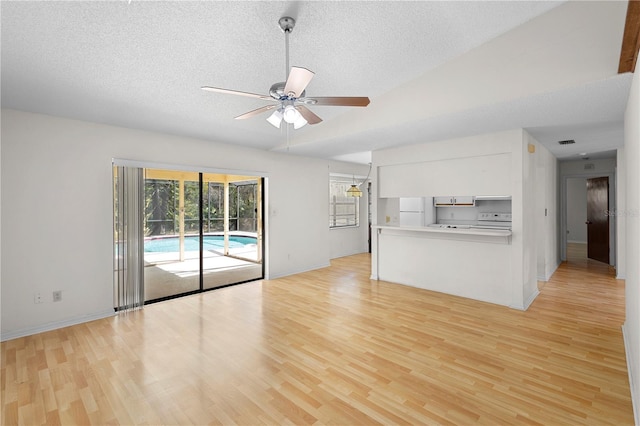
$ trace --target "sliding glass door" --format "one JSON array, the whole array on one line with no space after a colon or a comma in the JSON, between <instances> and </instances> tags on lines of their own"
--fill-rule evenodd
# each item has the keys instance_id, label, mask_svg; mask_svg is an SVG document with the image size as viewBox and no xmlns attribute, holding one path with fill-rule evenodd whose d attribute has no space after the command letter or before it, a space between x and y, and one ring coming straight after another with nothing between
<instances>
[{"instance_id":1,"label":"sliding glass door","mask_svg":"<svg viewBox=\"0 0 640 426\"><path fill-rule=\"evenodd\" d=\"M139 223L142 247L137 259L143 272L142 285L145 302L154 301L263 278L262 181L261 177L202 173L186 171L138 168L141 178L138 217L131 218ZM126 200L120 192L115 192L114 205L119 206ZM118 170L129 168L114 168L114 185L118 180ZM122 285L123 276L116 276L116 287ZM122 244L122 232L116 240L116 247ZM118 222L117 207L114 211L114 221Z\"/></svg>"},{"instance_id":2,"label":"sliding glass door","mask_svg":"<svg viewBox=\"0 0 640 426\"><path fill-rule=\"evenodd\" d=\"M160 299L200 290L199 239L199 173L152 169L144 169L145 207L143 222L145 231L144 246L144 265L145 301Z\"/></svg>"},{"instance_id":3,"label":"sliding glass door","mask_svg":"<svg viewBox=\"0 0 640 426\"><path fill-rule=\"evenodd\" d=\"M262 256L262 232L261 215L262 207L261 178L230 175L203 174L203 226L204 230L203 259L203 285L205 289L223 286L235 282L243 282L263 277Z\"/></svg>"}]
</instances>

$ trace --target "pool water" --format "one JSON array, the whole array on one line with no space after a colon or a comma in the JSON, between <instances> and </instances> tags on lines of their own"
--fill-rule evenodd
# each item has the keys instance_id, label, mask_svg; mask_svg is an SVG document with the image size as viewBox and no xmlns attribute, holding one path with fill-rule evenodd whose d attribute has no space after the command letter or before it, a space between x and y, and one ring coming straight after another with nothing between
<instances>
[{"instance_id":1,"label":"pool water","mask_svg":"<svg viewBox=\"0 0 640 426\"><path fill-rule=\"evenodd\" d=\"M145 239L144 246L144 252L151 253L179 252L179 239L176 235L175 237L161 237ZM224 249L224 237L221 235L212 236L208 235L203 237L203 250L214 250L219 251ZM255 245L257 241L255 237L229 236L229 248L241 248L247 245ZM199 236L186 236L184 246L185 251L199 251Z\"/></svg>"}]
</instances>

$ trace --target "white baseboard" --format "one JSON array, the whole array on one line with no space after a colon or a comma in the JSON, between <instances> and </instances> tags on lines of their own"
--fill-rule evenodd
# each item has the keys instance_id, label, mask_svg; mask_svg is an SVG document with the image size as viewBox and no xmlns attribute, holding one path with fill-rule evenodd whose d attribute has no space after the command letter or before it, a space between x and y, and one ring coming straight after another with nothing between
<instances>
[{"instance_id":1,"label":"white baseboard","mask_svg":"<svg viewBox=\"0 0 640 426\"><path fill-rule=\"evenodd\" d=\"M556 262L552 269L547 272L548 274L545 281L549 281L560 265L560 262Z\"/></svg>"},{"instance_id":2,"label":"white baseboard","mask_svg":"<svg viewBox=\"0 0 640 426\"><path fill-rule=\"evenodd\" d=\"M114 316L115 312L113 308L106 311L75 317L38 326L7 332L3 332L0 338L2 342L13 339L32 335L62 328L108 317Z\"/></svg>"},{"instance_id":3,"label":"white baseboard","mask_svg":"<svg viewBox=\"0 0 640 426\"><path fill-rule=\"evenodd\" d=\"M538 275L537 278L539 281L548 282L551 278L555 272L558 268L560 264L561 263L556 263L551 270L544 272L548 275L544 276L542 276Z\"/></svg>"},{"instance_id":4,"label":"white baseboard","mask_svg":"<svg viewBox=\"0 0 640 426\"><path fill-rule=\"evenodd\" d=\"M623 338L629 381L632 405L634 416L635 425L640 425L640 402L638 399L640 395L635 394L635 388L634 384L638 378L634 378L634 372L631 361L637 361L631 359L631 350L628 339L625 326L623 323L622 330Z\"/></svg>"},{"instance_id":5,"label":"white baseboard","mask_svg":"<svg viewBox=\"0 0 640 426\"><path fill-rule=\"evenodd\" d=\"M267 279L275 279L282 278L288 276L302 273L307 272L314 270L323 268L331 266L330 265L330 263L325 263L327 264L322 264L314 266L308 268L304 268L293 270L283 272L275 274L270 275Z\"/></svg>"},{"instance_id":6,"label":"white baseboard","mask_svg":"<svg viewBox=\"0 0 640 426\"><path fill-rule=\"evenodd\" d=\"M368 249L363 249L365 250L356 250L348 252L338 254L331 257L331 261L333 259L343 258L341 257L346 257L359 254L368 253Z\"/></svg>"},{"instance_id":7,"label":"white baseboard","mask_svg":"<svg viewBox=\"0 0 640 426\"><path fill-rule=\"evenodd\" d=\"M540 293L536 288L535 292L532 293L526 301L525 299L524 307L523 311L524 310L526 311L537 297Z\"/></svg>"},{"instance_id":8,"label":"white baseboard","mask_svg":"<svg viewBox=\"0 0 640 426\"><path fill-rule=\"evenodd\" d=\"M551 270L545 270L546 276L542 276L538 275L537 277L538 281L548 282L551 278L559 266L560 264L559 262L555 264Z\"/></svg>"},{"instance_id":9,"label":"white baseboard","mask_svg":"<svg viewBox=\"0 0 640 426\"><path fill-rule=\"evenodd\" d=\"M587 241L583 241L571 240L567 240L567 243L572 243L587 244Z\"/></svg>"},{"instance_id":10,"label":"white baseboard","mask_svg":"<svg viewBox=\"0 0 640 426\"><path fill-rule=\"evenodd\" d=\"M509 308L515 309L523 311L526 311L537 297L540 293L537 289L528 297L528 299L524 301L524 306L520 307L520 306L509 305Z\"/></svg>"}]
</instances>

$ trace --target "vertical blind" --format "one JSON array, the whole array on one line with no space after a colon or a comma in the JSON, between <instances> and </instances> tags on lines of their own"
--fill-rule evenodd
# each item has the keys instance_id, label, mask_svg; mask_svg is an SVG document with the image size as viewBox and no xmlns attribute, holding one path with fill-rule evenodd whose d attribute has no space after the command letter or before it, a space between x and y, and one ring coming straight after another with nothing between
<instances>
[{"instance_id":1,"label":"vertical blind","mask_svg":"<svg viewBox=\"0 0 640 426\"><path fill-rule=\"evenodd\" d=\"M143 223L144 203L144 177L142 168L114 166L114 179L115 185L114 202L114 272L115 303L117 311L125 311L141 308L144 304L144 227Z\"/></svg>"}]
</instances>

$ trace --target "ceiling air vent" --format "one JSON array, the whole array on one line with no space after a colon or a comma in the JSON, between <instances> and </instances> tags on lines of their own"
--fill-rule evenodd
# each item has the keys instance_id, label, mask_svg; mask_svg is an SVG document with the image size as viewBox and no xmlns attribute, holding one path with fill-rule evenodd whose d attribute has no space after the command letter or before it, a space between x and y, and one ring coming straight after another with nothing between
<instances>
[{"instance_id":1,"label":"ceiling air vent","mask_svg":"<svg viewBox=\"0 0 640 426\"><path fill-rule=\"evenodd\" d=\"M575 140L561 140L563 141L559 141L557 142L561 145L564 145L575 144Z\"/></svg>"}]
</instances>

